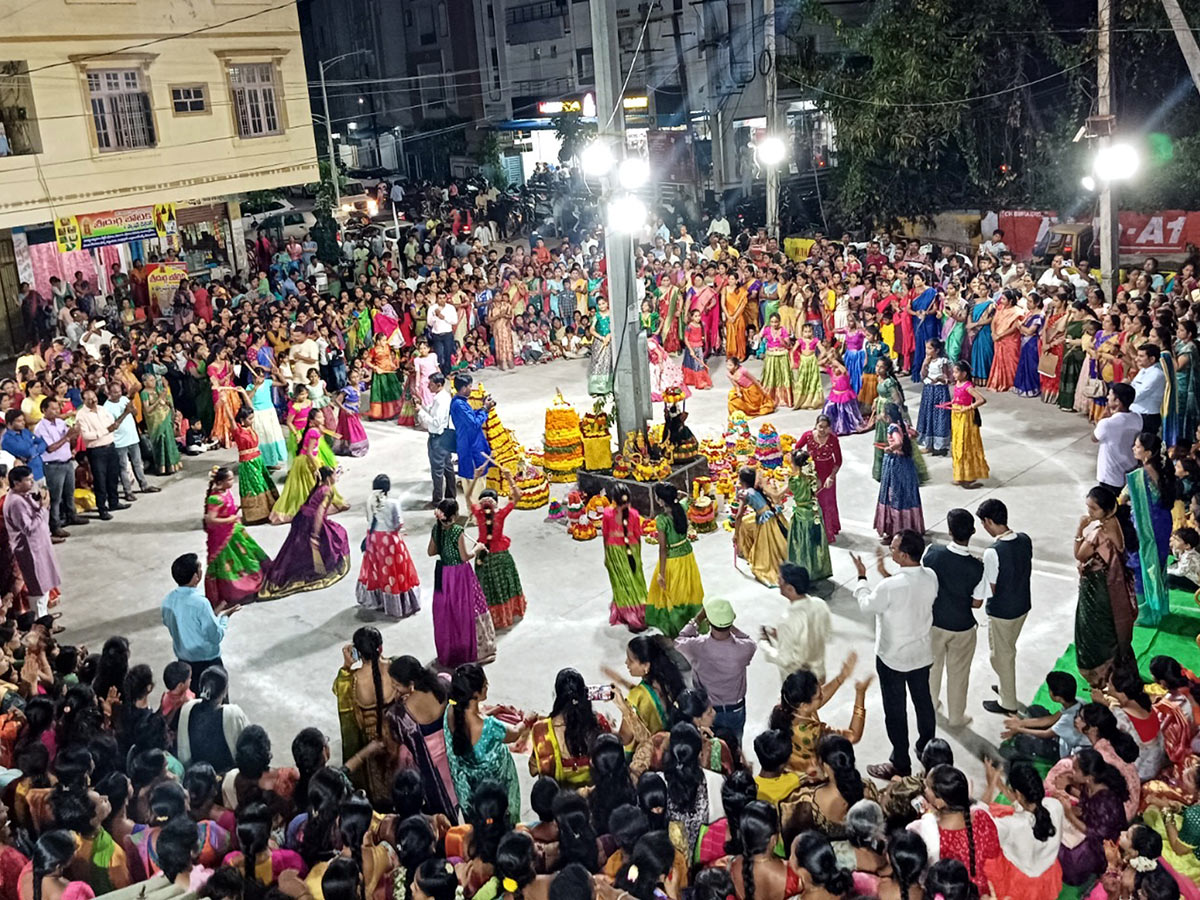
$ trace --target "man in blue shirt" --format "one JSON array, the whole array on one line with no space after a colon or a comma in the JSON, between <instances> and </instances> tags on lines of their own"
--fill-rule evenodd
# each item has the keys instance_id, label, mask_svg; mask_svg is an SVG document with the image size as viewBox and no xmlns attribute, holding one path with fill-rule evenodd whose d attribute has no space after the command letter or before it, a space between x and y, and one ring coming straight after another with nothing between
<instances>
[{"instance_id":1,"label":"man in blue shirt","mask_svg":"<svg viewBox=\"0 0 1200 900\"><path fill-rule=\"evenodd\" d=\"M470 404L467 398L471 390L473 379L469 374L461 373L454 376L455 395L450 403L450 418L455 432L458 461L456 474L465 482L469 482L481 468L486 469L490 446L482 430L488 414L495 404L494 400L488 396L482 409L476 410ZM473 498L466 496L468 510Z\"/></svg>"},{"instance_id":2,"label":"man in blue shirt","mask_svg":"<svg viewBox=\"0 0 1200 900\"><path fill-rule=\"evenodd\" d=\"M42 455L47 448L45 442L26 427L26 418L19 409L9 409L5 414L6 431L0 441L0 448L9 453L21 464L28 466L32 471L36 483L44 487L45 481Z\"/></svg>"},{"instance_id":3,"label":"man in blue shirt","mask_svg":"<svg viewBox=\"0 0 1200 900\"><path fill-rule=\"evenodd\" d=\"M225 635L229 617L242 607L219 605L215 611L203 591L198 589L202 575L202 566L196 553L188 553L176 558L172 564L172 575L178 586L165 597L162 606L163 623L171 635L175 657L191 666L191 689L198 692L201 673L213 666L225 667L221 657L221 643Z\"/></svg>"}]
</instances>

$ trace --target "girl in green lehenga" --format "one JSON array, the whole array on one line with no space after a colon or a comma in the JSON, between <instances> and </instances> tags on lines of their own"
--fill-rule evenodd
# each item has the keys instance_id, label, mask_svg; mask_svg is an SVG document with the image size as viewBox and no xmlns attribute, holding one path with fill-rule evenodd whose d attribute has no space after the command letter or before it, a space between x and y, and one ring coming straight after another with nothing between
<instances>
[{"instance_id":1,"label":"girl in green lehenga","mask_svg":"<svg viewBox=\"0 0 1200 900\"><path fill-rule=\"evenodd\" d=\"M903 389L895 375L895 365L891 357L883 356L876 363L877 387L877 395L872 405L872 410L868 425L874 426L875 446L872 473L874 480L880 481L884 451L880 448L887 445L887 429L888 423L886 412L888 406L894 404L901 412L904 427L911 429L911 419L907 408ZM914 443L913 456L920 484L925 484L928 480L927 468L919 449Z\"/></svg>"},{"instance_id":2,"label":"girl in green lehenga","mask_svg":"<svg viewBox=\"0 0 1200 900\"><path fill-rule=\"evenodd\" d=\"M175 439L174 420L174 407L169 390L156 375L148 373L143 377L143 389L140 393L140 397L146 434L150 442L153 462L152 474L167 475L179 470L182 466L179 450Z\"/></svg>"},{"instance_id":3,"label":"girl in green lehenga","mask_svg":"<svg viewBox=\"0 0 1200 900\"><path fill-rule=\"evenodd\" d=\"M795 503L787 541L787 557L789 561L805 568L813 581L832 577L832 569L827 539L819 506L816 501L817 477L815 469L806 450L799 449L792 452L792 473L788 483Z\"/></svg>"},{"instance_id":4,"label":"girl in green lehenga","mask_svg":"<svg viewBox=\"0 0 1200 900\"><path fill-rule=\"evenodd\" d=\"M1124 562L1125 536L1116 495L1105 486L1096 486L1088 493L1086 502L1088 511L1080 520L1075 537L1075 554L1080 578L1074 628L1075 651L1079 672L1093 685L1103 684L1112 661L1132 654L1131 640L1136 609L1131 575Z\"/></svg>"}]
</instances>

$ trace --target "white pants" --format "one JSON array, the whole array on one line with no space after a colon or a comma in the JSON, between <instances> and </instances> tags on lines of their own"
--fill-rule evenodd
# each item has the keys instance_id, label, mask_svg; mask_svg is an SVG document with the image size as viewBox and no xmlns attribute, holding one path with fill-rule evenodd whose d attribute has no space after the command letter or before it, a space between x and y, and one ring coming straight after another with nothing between
<instances>
[{"instance_id":1,"label":"white pants","mask_svg":"<svg viewBox=\"0 0 1200 900\"><path fill-rule=\"evenodd\" d=\"M35 607L36 611L37 617L43 617L49 614L48 599L48 595L28 595L27 599L31 607Z\"/></svg>"}]
</instances>

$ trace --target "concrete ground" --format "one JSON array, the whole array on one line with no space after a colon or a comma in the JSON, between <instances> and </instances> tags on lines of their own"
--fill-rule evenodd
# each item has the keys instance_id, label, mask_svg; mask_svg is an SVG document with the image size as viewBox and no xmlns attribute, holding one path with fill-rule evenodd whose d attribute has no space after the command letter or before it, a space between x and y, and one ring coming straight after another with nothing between
<instances>
[{"instance_id":1,"label":"concrete ground","mask_svg":"<svg viewBox=\"0 0 1200 900\"><path fill-rule=\"evenodd\" d=\"M353 507L339 517L353 548L352 573L333 588L248 607L233 618L223 650L236 701L273 736L276 762L290 765L290 740L301 727L317 725L337 744L338 727L332 682L353 629L369 621L382 629L386 655L434 656L430 608L434 562L425 554L433 513L417 508L430 494L424 434L387 423L367 423L371 452L363 459L345 459L341 491ZM992 474L983 487L971 492L952 486L949 458L929 459L931 483L921 490L930 538L945 540L945 510L960 505L973 510L985 497L998 496L1009 506L1012 527L1030 533L1035 546L1033 608L1019 644L1018 693L1028 703L1052 664L1071 639L1076 585L1070 537L1094 477L1095 453L1084 418L1034 400L990 394L982 412L985 447ZM94 521L57 548L63 573L63 640L98 649L108 635L123 634L131 641L134 661L149 663L158 676L173 653L159 613L160 599L173 587L169 564L181 552L205 553L201 514L208 468L236 459L232 451L217 451L186 460L184 472L156 481L164 492L145 496L109 523ZM547 712L555 671L574 665L590 683L602 680L601 666L622 668L628 631L608 626L609 591L600 540L576 543L560 523L547 523L545 510L513 513L508 528L528 599L527 618L499 638L498 659L488 667L491 701ZM870 560L879 541L871 528L878 485L870 477L872 437L867 434L842 439L845 462L838 483L843 532L832 550L835 579L820 586L833 612L835 631L826 659L831 676L851 649L859 654L857 677L873 671L873 621L854 604L852 550ZM386 472L406 506L409 541L422 582L422 611L399 622L358 611L353 597L360 543L367 529L363 511L371 480L378 472ZM559 387L581 414L591 407L585 391L586 361L561 361L507 373L484 371L480 379L496 399L502 420L527 447L541 442L545 408ZM786 600L750 579L746 565L734 570L729 532L721 530L694 545L707 594L728 597L738 612L738 626L752 635L781 618ZM974 724L955 733L939 732L953 743L961 764L978 779L980 753L999 740L1001 720L980 708L995 680L988 663L985 619L980 627L967 707ZM714 363L715 390L697 393L688 401L689 423L700 439L722 433L726 419L726 380L719 360ZM757 656L749 670L747 744L763 729L781 679L775 667ZM857 750L860 766L884 760L889 752L877 690L868 694L866 732ZM854 690L848 684L821 713L836 728L849 724ZM813 423L814 411L788 411L768 418L781 433L799 434ZM253 536L273 555L286 537L287 526L251 528ZM909 408L915 419L919 389L904 379ZM643 548L649 578L656 548ZM565 498L567 485L553 485L552 497ZM987 541L981 530L973 546L980 553Z\"/></svg>"}]
</instances>

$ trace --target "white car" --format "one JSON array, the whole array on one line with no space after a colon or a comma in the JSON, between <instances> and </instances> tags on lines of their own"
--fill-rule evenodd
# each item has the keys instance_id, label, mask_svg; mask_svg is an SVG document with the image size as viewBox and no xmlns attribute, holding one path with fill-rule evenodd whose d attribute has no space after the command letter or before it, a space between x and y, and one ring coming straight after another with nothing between
<instances>
[{"instance_id":1,"label":"white car","mask_svg":"<svg viewBox=\"0 0 1200 900\"><path fill-rule=\"evenodd\" d=\"M290 209L251 218L259 220L248 228L244 219L244 232L249 236L254 236L259 229L276 238L301 240L316 226L316 217L312 212Z\"/></svg>"}]
</instances>

